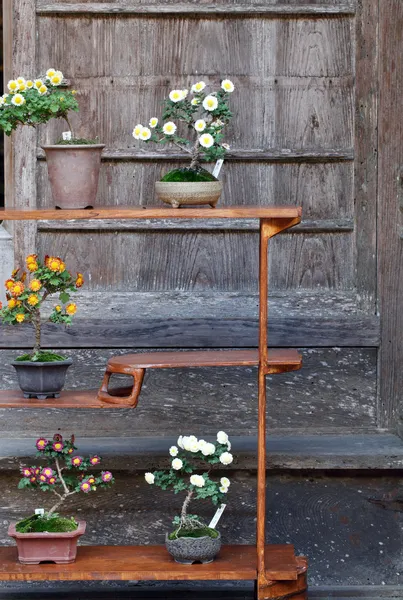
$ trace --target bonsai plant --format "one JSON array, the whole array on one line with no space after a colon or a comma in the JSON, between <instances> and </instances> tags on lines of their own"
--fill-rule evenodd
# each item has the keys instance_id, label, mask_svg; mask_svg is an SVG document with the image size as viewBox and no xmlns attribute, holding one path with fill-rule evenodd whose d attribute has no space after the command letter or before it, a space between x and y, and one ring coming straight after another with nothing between
<instances>
[{"instance_id":1,"label":"bonsai plant","mask_svg":"<svg viewBox=\"0 0 403 600\"><path fill-rule=\"evenodd\" d=\"M223 130L230 120L232 114L228 105L229 96L234 90L234 84L228 79L224 79L218 91L207 92L206 82L200 81L192 85L190 95L188 90L173 89L165 100L161 125L156 117L150 119L148 127L140 124L136 125L133 131L133 137L138 140L160 144L173 144L189 154L190 163L188 167L176 169L166 173L156 185L157 197L176 208L183 204L209 204L214 208L222 191L222 182L201 166L202 161L212 161L224 158L226 152L229 148L228 144L223 143Z\"/></svg>"},{"instance_id":2,"label":"bonsai plant","mask_svg":"<svg viewBox=\"0 0 403 600\"><path fill-rule=\"evenodd\" d=\"M68 90L62 72L52 68L47 70L46 75L33 79L18 78L9 81L7 85L8 91L0 99L0 127L8 137L19 127L25 125L35 127L56 118L64 119L68 127L62 139L54 145L43 145L46 157L51 188L56 208L83 208L94 205L97 193L101 156L104 145L98 144L96 140L88 140L74 137L68 116L71 111L79 111L75 90Z\"/></svg>"},{"instance_id":3,"label":"bonsai plant","mask_svg":"<svg viewBox=\"0 0 403 600\"><path fill-rule=\"evenodd\" d=\"M57 512L68 498L75 494L82 492L86 494L114 483L113 473L106 471L96 474L87 471L92 467L99 466L101 459L97 454L86 458L74 453L76 449L74 436L66 440L59 434L54 434L52 441L41 437L36 442L37 454L44 464L27 467L22 467L22 478L19 483L19 489L38 490L51 493L57 498L49 510L37 509L35 514L16 523L11 523L7 533L17 541L19 562L30 564L37 564L44 560L62 564L74 562L77 550L77 540L85 531L85 521L76 521L74 517L61 517Z\"/></svg>"},{"instance_id":4,"label":"bonsai plant","mask_svg":"<svg viewBox=\"0 0 403 600\"><path fill-rule=\"evenodd\" d=\"M219 552L221 545L221 535L217 530L209 526L197 515L188 513L190 502L194 499L208 499L215 505L221 504L225 499L229 489L230 481L227 477L222 477L218 480L212 479L210 475L214 466L221 465L227 466L233 462L233 457L230 452L231 446L228 436L225 432L221 431L217 435L217 443L211 443L202 439L198 440L195 436L179 436L177 446L173 446L169 449L169 453L172 458L170 470L164 471L146 472L145 479L148 484L157 486L164 490L171 489L175 494L185 492L185 497L180 514L173 519L174 530L166 536L166 546L169 553L174 557L175 561L184 564L191 564L195 562L210 563ZM203 468L203 463L207 464L207 468Z\"/></svg>"},{"instance_id":5,"label":"bonsai plant","mask_svg":"<svg viewBox=\"0 0 403 600\"><path fill-rule=\"evenodd\" d=\"M42 309L44 302L52 296L57 295L60 303L55 305L47 319L53 323L70 325L78 307L71 299L70 292L74 292L83 285L84 281L83 275L79 272L75 278L66 268L64 261L58 257L45 256L44 261L40 260L35 253L26 258L27 271L22 271L18 268L14 270L10 278L5 281L7 305L0 308L0 319L4 324L17 325L24 323L31 323L35 331L35 343L32 351L17 358L12 364L16 368L19 384L25 398L36 397L43 400L49 397L58 397L64 385L67 369L72 364L72 360L51 352L42 350L41 345L42 317ZM29 281L26 277L29 272Z\"/></svg>"}]
</instances>

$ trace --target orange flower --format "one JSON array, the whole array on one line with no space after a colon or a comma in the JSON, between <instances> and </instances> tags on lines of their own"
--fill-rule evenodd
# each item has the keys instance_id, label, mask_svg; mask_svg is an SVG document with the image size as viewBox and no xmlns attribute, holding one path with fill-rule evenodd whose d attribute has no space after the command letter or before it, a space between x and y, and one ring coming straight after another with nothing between
<instances>
[{"instance_id":1,"label":"orange flower","mask_svg":"<svg viewBox=\"0 0 403 600\"><path fill-rule=\"evenodd\" d=\"M28 256L27 256L26 260L26 264L29 265L29 263L37 262L37 254L32 254Z\"/></svg>"},{"instance_id":2,"label":"orange flower","mask_svg":"<svg viewBox=\"0 0 403 600\"><path fill-rule=\"evenodd\" d=\"M84 279L83 274L79 273L77 273L77 276L75 284L77 288L81 288L84 283Z\"/></svg>"},{"instance_id":3,"label":"orange flower","mask_svg":"<svg viewBox=\"0 0 403 600\"><path fill-rule=\"evenodd\" d=\"M27 267L30 272L34 272L38 270L39 266L37 262L29 262L31 263L27 264Z\"/></svg>"},{"instance_id":4,"label":"orange flower","mask_svg":"<svg viewBox=\"0 0 403 600\"><path fill-rule=\"evenodd\" d=\"M17 300L16 304L18 308L19 307L22 305L22 301L21 300Z\"/></svg>"},{"instance_id":5,"label":"orange flower","mask_svg":"<svg viewBox=\"0 0 403 600\"><path fill-rule=\"evenodd\" d=\"M3 307L3 305L1 301L0 302L0 311Z\"/></svg>"},{"instance_id":6,"label":"orange flower","mask_svg":"<svg viewBox=\"0 0 403 600\"><path fill-rule=\"evenodd\" d=\"M60 305L56 305L55 307L55 311L57 312L61 312L62 309Z\"/></svg>"},{"instance_id":7,"label":"orange flower","mask_svg":"<svg viewBox=\"0 0 403 600\"><path fill-rule=\"evenodd\" d=\"M36 292L40 290L42 286L41 282L37 279L33 279L30 283L30 285L29 286L32 291Z\"/></svg>"},{"instance_id":8,"label":"orange flower","mask_svg":"<svg viewBox=\"0 0 403 600\"><path fill-rule=\"evenodd\" d=\"M18 281L14 283L14 284L10 291L11 291L11 294L16 297L20 296L24 291L25 288L23 283Z\"/></svg>"},{"instance_id":9,"label":"orange flower","mask_svg":"<svg viewBox=\"0 0 403 600\"><path fill-rule=\"evenodd\" d=\"M14 279L17 275L20 269L18 267L16 270L15 268L12 272L11 278Z\"/></svg>"},{"instance_id":10,"label":"orange flower","mask_svg":"<svg viewBox=\"0 0 403 600\"><path fill-rule=\"evenodd\" d=\"M15 318L18 323L22 323L25 319L25 315L22 313L18 313Z\"/></svg>"},{"instance_id":11,"label":"orange flower","mask_svg":"<svg viewBox=\"0 0 403 600\"><path fill-rule=\"evenodd\" d=\"M60 272L63 263L62 262L60 258L56 257L49 257L48 261L47 266L51 271L56 272Z\"/></svg>"},{"instance_id":12,"label":"orange flower","mask_svg":"<svg viewBox=\"0 0 403 600\"><path fill-rule=\"evenodd\" d=\"M62 261L61 260L59 272L61 273L65 271L66 267L65 263Z\"/></svg>"},{"instance_id":13,"label":"orange flower","mask_svg":"<svg viewBox=\"0 0 403 600\"><path fill-rule=\"evenodd\" d=\"M29 305L35 307L39 302L39 298L37 294L30 294L28 297L27 301Z\"/></svg>"},{"instance_id":14,"label":"orange flower","mask_svg":"<svg viewBox=\"0 0 403 600\"><path fill-rule=\"evenodd\" d=\"M66 313L69 315L73 315L76 313L77 309L77 307L75 303L71 303L66 306Z\"/></svg>"},{"instance_id":15,"label":"orange flower","mask_svg":"<svg viewBox=\"0 0 403 600\"><path fill-rule=\"evenodd\" d=\"M12 279L10 278L6 280L5 285L5 286L7 290L11 290L11 289L14 285L15 281Z\"/></svg>"},{"instance_id":16,"label":"orange flower","mask_svg":"<svg viewBox=\"0 0 403 600\"><path fill-rule=\"evenodd\" d=\"M8 308L12 310L13 309L17 306L17 302L15 298L10 298L12 299L8 300Z\"/></svg>"}]
</instances>

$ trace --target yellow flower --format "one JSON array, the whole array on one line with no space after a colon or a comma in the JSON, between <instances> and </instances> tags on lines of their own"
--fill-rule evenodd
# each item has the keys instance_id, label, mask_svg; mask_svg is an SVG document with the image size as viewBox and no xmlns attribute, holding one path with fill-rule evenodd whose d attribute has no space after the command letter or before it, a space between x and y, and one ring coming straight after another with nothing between
<instances>
[{"instance_id":1,"label":"yellow flower","mask_svg":"<svg viewBox=\"0 0 403 600\"><path fill-rule=\"evenodd\" d=\"M62 309L60 305L56 305L55 307L55 311L57 312L61 312Z\"/></svg>"},{"instance_id":2,"label":"yellow flower","mask_svg":"<svg viewBox=\"0 0 403 600\"><path fill-rule=\"evenodd\" d=\"M52 68L51 68L46 71L46 77L47 79L51 79L56 73L56 70Z\"/></svg>"},{"instance_id":3,"label":"yellow flower","mask_svg":"<svg viewBox=\"0 0 403 600\"><path fill-rule=\"evenodd\" d=\"M16 281L10 291L13 296L16 297L20 296L24 291L25 288L23 283L18 281L17 283Z\"/></svg>"},{"instance_id":4,"label":"yellow flower","mask_svg":"<svg viewBox=\"0 0 403 600\"><path fill-rule=\"evenodd\" d=\"M8 300L8 307L11 311L13 309L17 306L17 302L15 298L10 298L12 299Z\"/></svg>"},{"instance_id":5,"label":"yellow flower","mask_svg":"<svg viewBox=\"0 0 403 600\"><path fill-rule=\"evenodd\" d=\"M59 72L60 73L55 73L50 79L51 84L55 86L60 86L63 80L63 75Z\"/></svg>"},{"instance_id":6,"label":"yellow flower","mask_svg":"<svg viewBox=\"0 0 403 600\"><path fill-rule=\"evenodd\" d=\"M21 300L17 300L17 307L23 306L22 305L22 301Z\"/></svg>"},{"instance_id":7,"label":"yellow flower","mask_svg":"<svg viewBox=\"0 0 403 600\"><path fill-rule=\"evenodd\" d=\"M40 95L44 95L47 91L47 86L43 84L44 85L42 85L38 88L38 92Z\"/></svg>"},{"instance_id":8,"label":"yellow flower","mask_svg":"<svg viewBox=\"0 0 403 600\"><path fill-rule=\"evenodd\" d=\"M65 263L62 261L61 260L59 272L61 273L65 271L66 267Z\"/></svg>"},{"instance_id":9,"label":"yellow flower","mask_svg":"<svg viewBox=\"0 0 403 600\"><path fill-rule=\"evenodd\" d=\"M11 289L14 285L14 280L10 278L5 281L5 286L7 290L11 290Z\"/></svg>"},{"instance_id":10,"label":"yellow flower","mask_svg":"<svg viewBox=\"0 0 403 600\"><path fill-rule=\"evenodd\" d=\"M32 291L36 292L40 290L42 286L41 282L37 279L33 279L30 284L29 286Z\"/></svg>"},{"instance_id":11,"label":"yellow flower","mask_svg":"<svg viewBox=\"0 0 403 600\"><path fill-rule=\"evenodd\" d=\"M59 98L59 101L62 102L66 99L62 96L62 97Z\"/></svg>"},{"instance_id":12,"label":"yellow flower","mask_svg":"<svg viewBox=\"0 0 403 600\"><path fill-rule=\"evenodd\" d=\"M25 316L24 313L18 313L15 317L17 322L20 323L21 323L25 320Z\"/></svg>"},{"instance_id":13,"label":"yellow flower","mask_svg":"<svg viewBox=\"0 0 403 600\"><path fill-rule=\"evenodd\" d=\"M27 88L26 83L20 83L19 86L19 91L22 92L26 90Z\"/></svg>"},{"instance_id":14,"label":"yellow flower","mask_svg":"<svg viewBox=\"0 0 403 600\"><path fill-rule=\"evenodd\" d=\"M68 315L73 315L76 313L77 309L77 307L75 303L71 303L67 305L65 310Z\"/></svg>"},{"instance_id":15,"label":"yellow flower","mask_svg":"<svg viewBox=\"0 0 403 600\"><path fill-rule=\"evenodd\" d=\"M76 95L77 93L77 91L75 90L73 90L71 91L72 95Z\"/></svg>"},{"instance_id":16,"label":"yellow flower","mask_svg":"<svg viewBox=\"0 0 403 600\"><path fill-rule=\"evenodd\" d=\"M34 272L38 270L39 266L38 267L38 263L34 262L31 262L27 264L27 267L30 272Z\"/></svg>"},{"instance_id":17,"label":"yellow flower","mask_svg":"<svg viewBox=\"0 0 403 600\"><path fill-rule=\"evenodd\" d=\"M26 87L29 89L33 88L34 84L35 83L31 80L27 80L26 83Z\"/></svg>"},{"instance_id":18,"label":"yellow flower","mask_svg":"<svg viewBox=\"0 0 403 600\"><path fill-rule=\"evenodd\" d=\"M34 82L34 87L38 89L38 91L40 87L44 85L44 84L43 80L39 79L36 79Z\"/></svg>"},{"instance_id":19,"label":"yellow flower","mask_svg":"<svg viewBox=\"0 0 403 600\"><path fill-rule=\"evenodd\" d=\"M7 85L8 90L12 93L14 93L18 90L19 86L18 82L15 80L10 80Z\"/></svg>"},{"instance_id":20,"label":"yellow flower","mask_svg":"<svg viewBox=\"0 0 403 600\"><path fill-rule=\"evenodd\" d=\"M37 254L31 254L26 257L26 263L27 265L32 262L37 262Z\"/></svg>"},{"instance_id":21,"label":"yellow flower","mask_svg":"<svg viewBox=\"0 0 403 600\"><path fill-rule=\"evenodd\" d=\"M21 106L26 103L24 96L21 96L23 95L18 93L14 95L11 101L12 103L13 104L17 106Z\"/></svg>"},{"instance_id":22,"label":"yellow flower","mask_svg":"<svg viewBox=\"0 0 403 600\"><path fill-rule=\"evenodd\" d=\"M47 266L51 271L55 272L59 272L63 263L62 262L60 258L56 257L49 257L48 261L47 262Z\"/></svg>"},{"instance_id":23,"label":"yellow flower","mask_svg":"<svg viewBox=\"0 0 403 600\"><path fill-rule=\"evenodd\" d=\"M77 277L75 283L76 287L79 288L84 284L84 279L83 274L79 273L77 273Z\"/></svg>"},{"instance_id":24,"label":"yellow flower","mask_svg":"<svg viewBox=\"0 0 403 600\"><path fill-rule=\"evenodd\" d=\"M35 306L39 303L39 298L37 294L30 294L28 297L27 301L29 305L34 307Z\"/></svg>"}]
</instances>

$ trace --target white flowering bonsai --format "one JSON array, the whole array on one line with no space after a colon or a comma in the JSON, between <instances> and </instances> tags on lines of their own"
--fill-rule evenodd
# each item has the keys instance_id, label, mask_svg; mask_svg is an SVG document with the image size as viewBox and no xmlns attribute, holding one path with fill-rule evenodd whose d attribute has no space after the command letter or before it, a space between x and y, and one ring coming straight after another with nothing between
<instances>
[{"instance_id":1,"label":"white flowering bonsai","mask_svg":"<svg viewBox=\"0 0 403 600\"><path fill-rule=\"evenodd\" d=\"M176 89L171 91L168 98L164 102L164 110L161 124L158 118L154 117L149 120L148 126L136 125L133 130L133 137L138 140L160 144L173 144L189 154L190 164L188 168L171 170L163 177L161 181L213 181L217 179L208 171L201 168L201 161L213 161L224 157L229 145L223 142L223 130L233 116L228 105L229 96L235 89L234 84L228 78L221 82L220 90L208 92L205 81L200 81L192 85L191 91Z\"/></svg>"},{"instance_id":2,"label":"white flowering bonsai","mask_svg":"<svg viewBox=\"0 0 403 600\"><path fill-rule=\"evenodd\" d=\"M211 443L193 436L179 436L177 446L173 446L169 449L169 453L172 458L170 470L164 471L146 472L145 477L146 482L151 485L156 485L164 490L170 489L175 493L186 492L180 515L176 516L173 521L175 529L169 536L170 539L176 539L180 537L199 537L207 535L211 537L218 537L218 532L214 529L207 527L203 520L196 515L187 513L192 499L210 499L215 506L223 503L230 486L230 480L226 477L222 477L218 480L212 479L210 474L213 467L220 464L226 466L233 462L233 457L230 452L231 446L228 436L225 432L221 431L217 433L217 443ZM206 462L206 468L201 467Z\"/></svg>"}]
</instances>

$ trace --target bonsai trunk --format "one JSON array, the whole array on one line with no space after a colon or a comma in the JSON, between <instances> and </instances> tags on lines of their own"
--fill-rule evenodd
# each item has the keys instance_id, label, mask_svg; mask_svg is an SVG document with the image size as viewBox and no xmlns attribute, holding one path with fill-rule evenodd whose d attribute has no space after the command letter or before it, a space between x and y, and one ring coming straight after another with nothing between
<instances>
[{"instance_id":1,"label":"bonsai trunk","mask_svg":"<svg viewBox=\"0 0 403 600\"><path fill-rule=\"evenodd\" d=\"M199 144L199 140L197 139L193 147L192 152L192 157L191 161L190 168L195 170L199 168L200 168L200 155Z\"/></svg>"},{"instance_id":2,"label":"bonsai trunk","mask_svg":"<svg viewBox=\"0 0 403 600\"><path fill-rule=\"evenodd\" d=\"M194 492L190 490L187 495L182 507L181 514L181 525L185 524L187 517L187 511L192 498Z\"/></svg>"},{"instance_id":3,"label":"bonsai trunk","mask_svg":"<svg viewBox=\"0 0 403 600\"><path fill-rule=\"evenodd\" d=\"M52 508L48 511L48 515L52 514L63 504L67 497L76 493L76 491L70 491L63 477L61 467L58 458L55 459L55 464L59 479L63 487L64 493L60 494L54 490L52 491L57 495L59 499Z\"/></svg>"},{"instance_id":4,"label":"bonsai trunk","mask_svg":"<svg viewBox=\"0 0 403 600\"><path fill-rule=\"evenodd\" d=\"M33 315L33 322L35 330L35 343L33 351L34 354L39 352L41 348L41 322L40 311L36 310Z\"/></svg>"}]
</instances>

